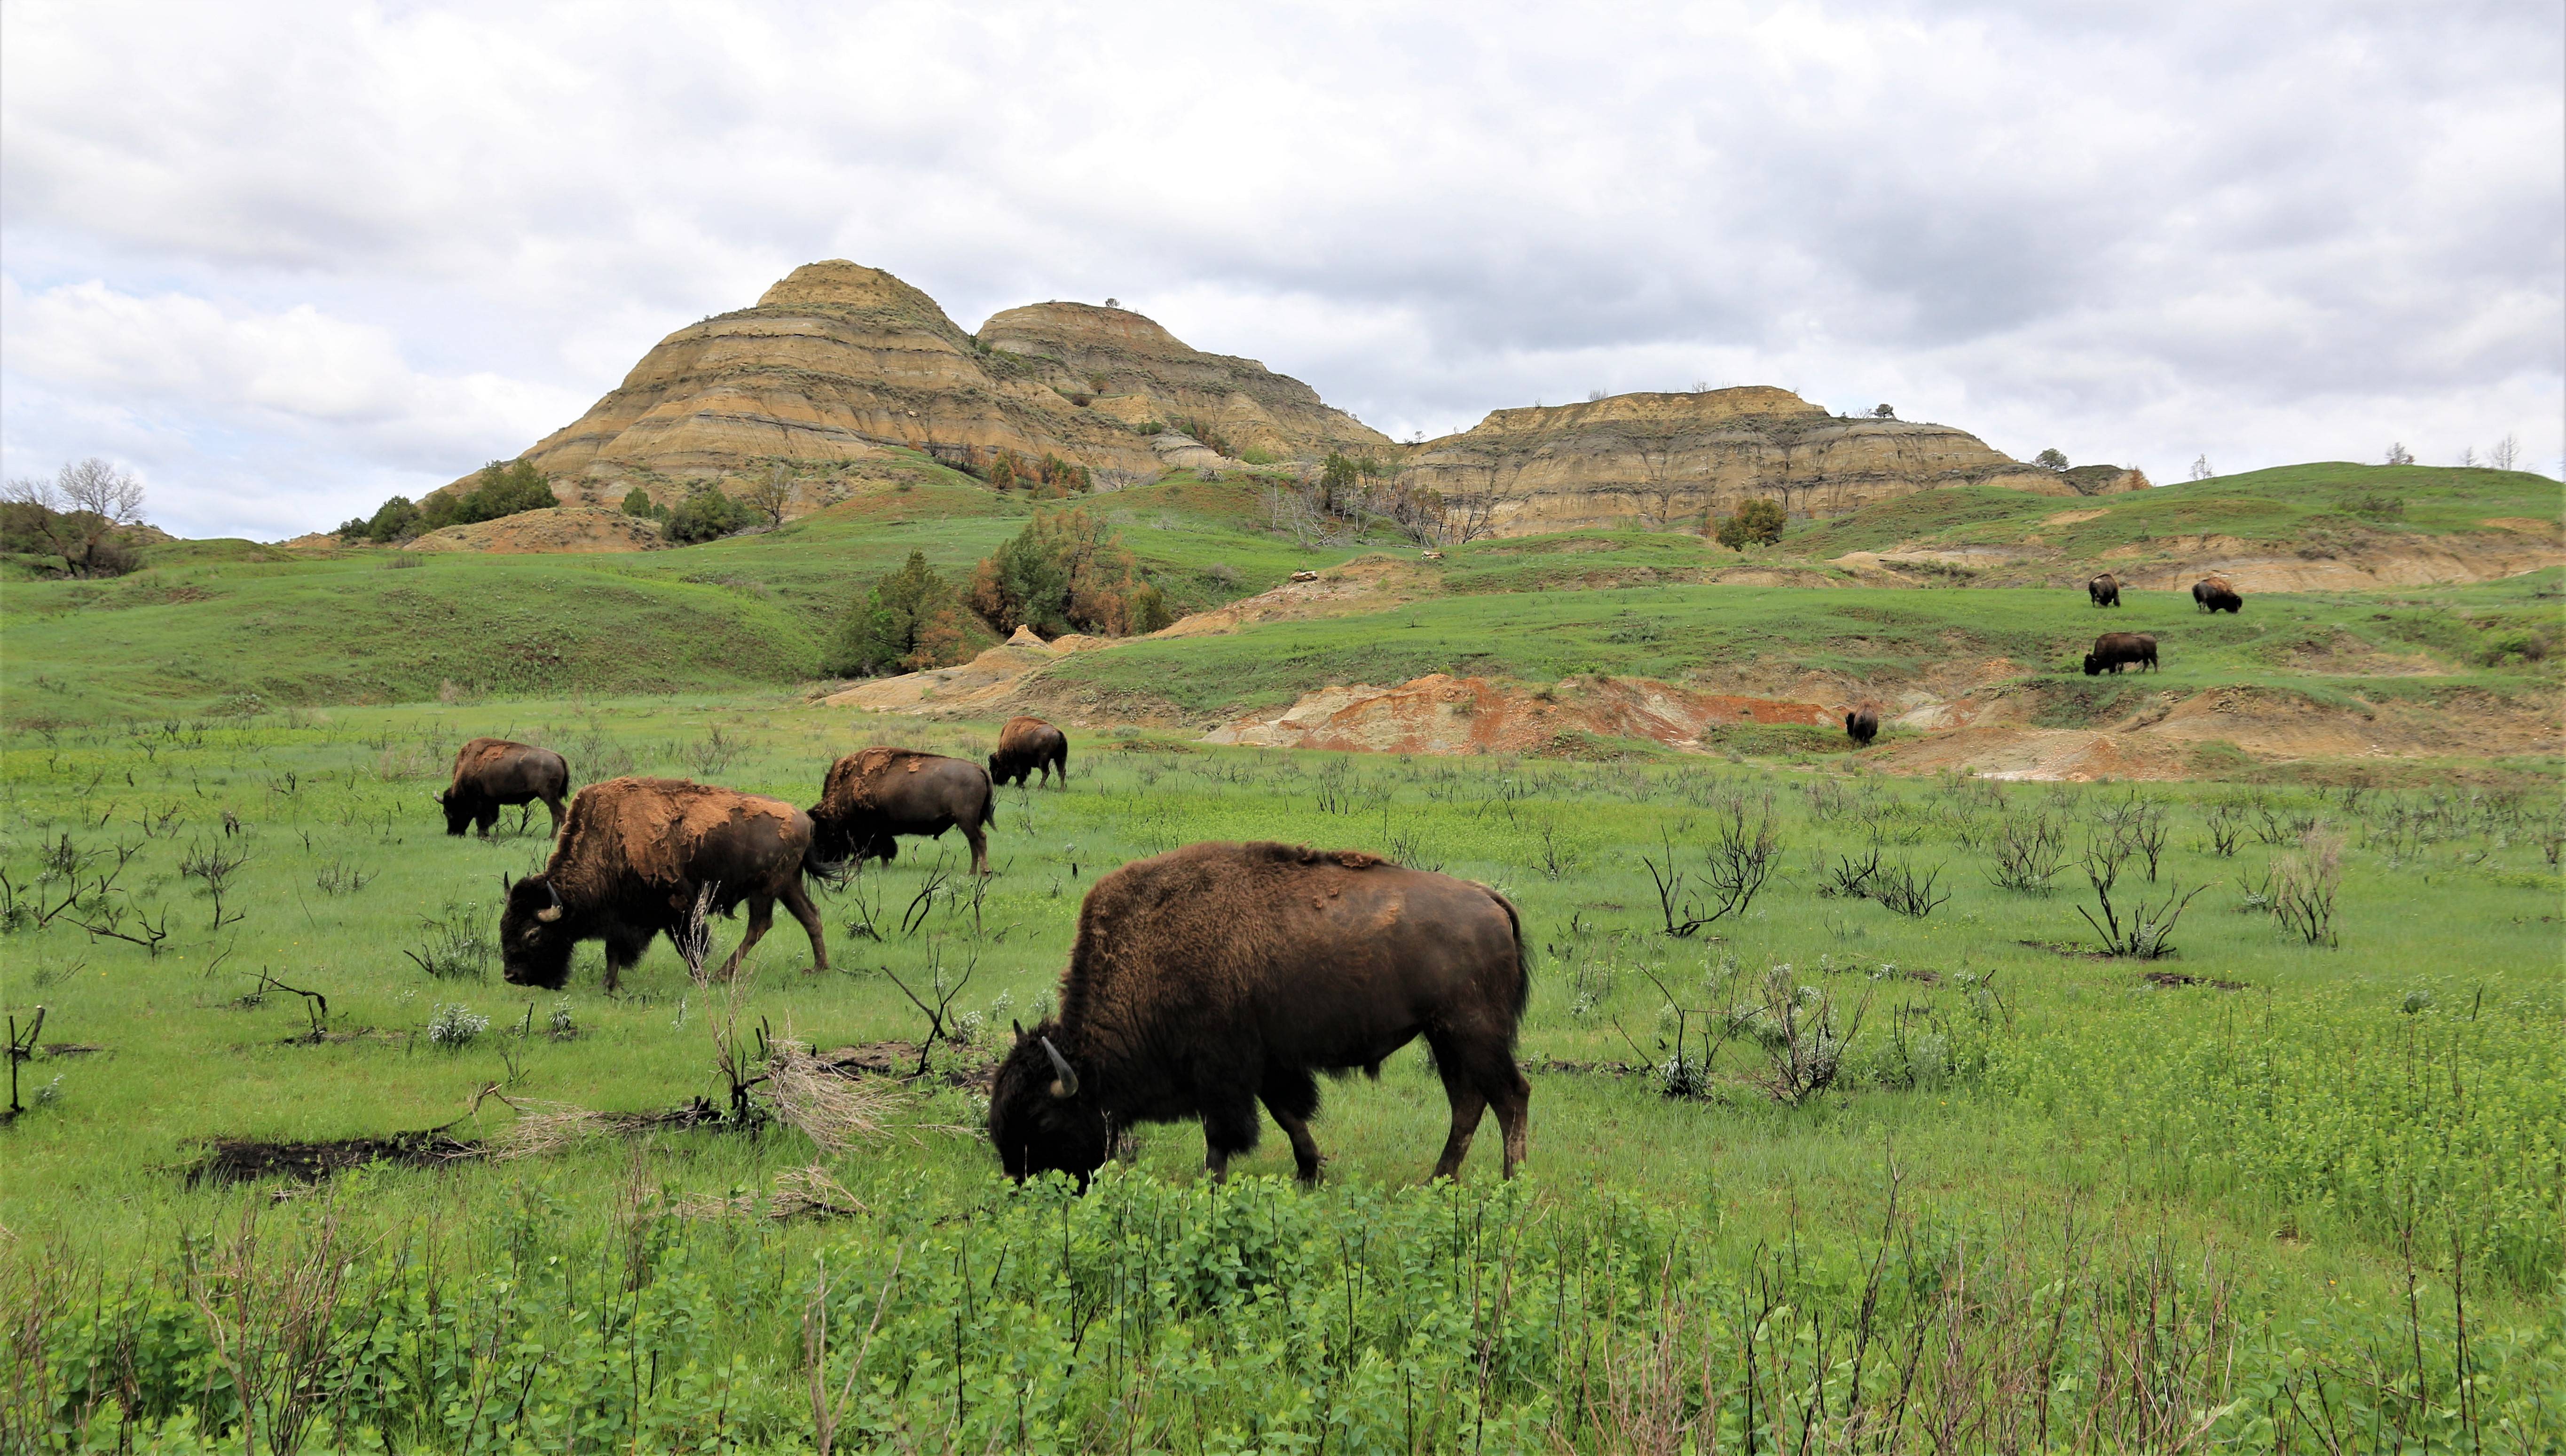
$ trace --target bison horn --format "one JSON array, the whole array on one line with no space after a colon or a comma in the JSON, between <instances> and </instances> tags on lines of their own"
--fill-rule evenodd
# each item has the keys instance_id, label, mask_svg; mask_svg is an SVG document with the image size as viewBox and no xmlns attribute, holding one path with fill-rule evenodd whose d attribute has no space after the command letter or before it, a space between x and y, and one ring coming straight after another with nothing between
<instances>
[{"instance_id":1,"label":"bison horn","mask_svg":"<svg viewBox=\"0 0 2566 1456\"><path fill-rule=\"evenodd\" d=\"M552 903L546 908L537 912L536 920L547 923L558 921L564 914L565 908L556 888L547 880L544 884Z\"/></svg>"},{"instance_id":2,"label":"bison horn","mask_svg":"<svg viewBox=\"0 0 2566 1456\"><path fill-rule=\"evenodd\" d=\"M1074 1070L1048 1037L1040 1037L1039 1040L1057 1075L1050 1090L1053 1096L1065 1099L1075 1097L1079 1090L1079 1080Z\"/></svg>"}]
</instances>

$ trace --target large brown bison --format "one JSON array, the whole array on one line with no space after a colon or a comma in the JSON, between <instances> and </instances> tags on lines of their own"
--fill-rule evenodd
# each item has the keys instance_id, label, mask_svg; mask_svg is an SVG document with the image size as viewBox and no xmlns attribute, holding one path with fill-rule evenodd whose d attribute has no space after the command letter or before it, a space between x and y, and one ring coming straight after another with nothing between
<instances>
[{"instance_id":1,"label":"large brown bison","mask_svg":"<svg viewBox=\"0 0 2566 1456\"><path fill-rule=\"evenodd\" d=\"M556 751L484 736L468 741L457 753L449 787L439 796L449 836L460 836L473 824L485 839L497 821L500 809L542 801L550 813L553 835L560 835L570 777L566 761Z\"/></svg>"},{"instance_id":2,"label":"large brown bison","mask_svg":"<svg viewBox=\"0 0 2566 1456\"><path fill-rule=\"evenodd\" d=\"M2191 591L2198 609L2212 613L2224 611L2234 614L2241 609L2241 596L2223 576L2213 575L2196 582Z\"/></svg>"},{"instance_id":3,"label":"large brown bison","mask_svg":"<svg viewBox=\"0 0 2566 1456\"><path fill-rule=\"evenodd\" d=\"M1057 782L1065 788L1068 745L1063 731L1035 717L1019 716L1008 721L1002 729L997 750L989 756L987 770L993 784L1003 786L1026 781L1038 775L1047 783L1057 775Z\"/></svg>"},{"instance_id":4,"label":"large brown bison","mask_svg":"<svg viewBox=\"0 0 2566 1456\"><path fill-rule=\"evenodd\" d=\"M888 861L897 856L896 836L938 837L948 829L960 827L970 847L974 873L989 874L985 831L993 816L994 794L989 774L980 766L963 760L912 750L877 746L840 758L827 773L821 802L809 811L820 856L828 860L878 858Z\"/></svg>"},{"instance_id":5,"label":"large brown bison","mask_svg":"<svg viewBox=\"0 0 2566 1456\"><path fill-rule=\"evenodd\" d=\"M2115 576L2107 572L2090 580L2088 584L2089 599L2095 607L2119 607L2121 604L2121 587Z\"/></svg>"},{"instance_id":6,"label":"large brown bison","mask_svg":"<svg viewBox=\"0 0 2566 1456\"><path fill-rule=\"evenodd\" d=\"M1867 747L1876 737L1879 730L1879 717L1877 708L1874 704L1866 702L1849 711L1845 717L1845 727L1849 737L1859 747Z\"/></svg>"},{"instance_id":7,"label":"large brown bison","mask_svg":"<svg viewBox=\"0 0 2566 1456\"><path fill-rule=\"evenodd\" d=\"M574 943L602 937L606 945L606 987L615 990L623 970L639 961L653 936L683 928L702 888L712 887L712 910L725 915L744 899L751 909L745 937L719 970L726 979L770 927L774 902L781 899L809 935L816 970L829 969L821 920L800 881L827 868L813 853L813 824L803 812L779 800L679 780L626 777L588 786L571 804L566 826L543 871L510 885L501 922L502 971L508 983L557 989L566 983Z\"/></svg>"},{"instance_id":8,"label":"large brown bison","mask_svg":"<svg viewBox=\"0 0 2566 1456\"><path fill-rule=\"evenodd\" d=\"M1129 864L1102 878L1086 897L1057 1017L1019 1035L992 1088L989 1128L1007 1173L1018 1179L1058 1168L1085 1180L1105 1161L1114 1128L1138 1122L1201 1119L1213 1176L1259 1141L1259 1101L1290 1137L1300 1177L1315 1179L1322 1159L1307 1124L1320 1104L1314 1072L1367 1071L1419 1035L1427 1042L1450 1104L1450 1130L1433 1176L1456 1176L1483 1111L1493 1103L1503 1134L1503 1169L1510 1177L1526 1152L1529 1088L1512 1058L1516 1031L1528 997L1528 958L1514 906L1487 886L1394 864L1365 853L1257 843L1196 845Z\"/></svg>"},{"instance_id":9,"label":"large brown bison","mask_svg":"<svg viewBox=\"0 0 2566 1456\"><path fill-rule=\"evenodd\" d=\"M2148 633L2109 632L2098 636L2091 651L2084 657L2083 666L2086 675L2096 675L2107 670L2117 675L2125 665L2140 664L2143 670L2158 668L2157 639Z\"/></svg>"}]
</instances>

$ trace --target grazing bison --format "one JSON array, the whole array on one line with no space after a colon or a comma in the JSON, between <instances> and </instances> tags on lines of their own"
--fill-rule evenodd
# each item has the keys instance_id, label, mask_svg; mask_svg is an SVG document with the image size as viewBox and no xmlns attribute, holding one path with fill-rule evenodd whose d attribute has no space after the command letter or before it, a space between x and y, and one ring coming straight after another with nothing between
<instances>
[{"instance_id":1,"label":"grazing bison","mask_svg":"<svg viewBox=\"0 0 2566 1456\"><path fill-rule=\"evenodd\" d=\"M964 760L906 749L876 747L840 758L827 773L821 802L810 810L820 853L829 860L897 857L896 836L938 837L949 828L960 827L970 847L974 873L988 874L985 831L993 816L994 794L989 773Z\"/></svg>"},{"instance_id":2,"label":"grazing bison","mask_svg":"<svg viewBox=\"0 0 2566 1456\"><path fill-rule=\"evenodd\" d=\"M822 923L800 879L827 869L813 854L813 823L803 812L782 801L679 780L626 777L588 786L572 801L567 823L543 871L510 885L501 922L503 974L508 983L557 989L566 983L574 943L602 937L606 944L606 987L615 990L622 971L638 961L654 935L683 928L703 887L712 888L712 910L725 914L744 899L751 906L746 935L719 972L726 979L769 928L774 901L781 899L810 936L816 970L828 970Z\"/></svg>"},{"instance_id":3,"label":"grazing bison","mask_svg":"<svg viewBox=\"0 0 2566 1456\"><path fill-rule=\"evenodd\" d=\"M449 787L439 796L449 836L460 836L473 824L482 837L488 837L503 806L518 806L541 800L550 812L554 836L561 830L570 775L564 758L554 751L485 736L468 741L457 753Z\"/></svg>"},{"instance_id":4,"label":"grazing bison","mask_svg":"<svg viewBox=\"0 0 2566 1456\"><path fill-rule=\"evenodd\" d=\"M2121 587L2114 575L2106 573L2092 579L2088 584L2089 599L2095 607L2119 607L2121 604Z\"/></svg>"},{"instance_id":5,"label":"grazing bison","mask_svg":"<svg viewBox=\"0 0 2566 1456\"><path fill-rule=\"evenodd\" d=\"M1866 747L1876 738L1879 728L1879 716L1876 706L1865 702L1845 715L1845 725L1848 735L1858 747Z\"/></svg>"},{"instance_id":6,"label":"grazing bison","mask_svg":"<svg viewBox=\"0 0 2566 1456\"><path fill-rule=\"evenodd\" d=\"M2148 633L2109 632L2098 636L2091 651L2085 656L2083 665L2086 675L2096 675L2107 670L2117 675L2126 664L2143 664L2144 668L2158 668L2157 639Z\"/></svg>"},{"instance_id":7,"label":"grazing bison","mask_svg":"<svg viewBox=\"0 0 2566 1456\"><path fill-rule=\"evenodd\" d=\"M2192 593L2197 608L2212 613L2224 610L2232 614L2241 609L2241 596L2225 578L2214 575L2195 583Z\"/></svg>"},{"instance_id":8,"label":"grazing bison","mask_svg":"<svg viewBox=\"0 0 2566 1456\"><path fill-rule=\"evenodd\" d=\"M1456 1176L1482 1113L1493 1102L1503 1134L1503 1169L1510 1177L1526 1152L1529 1088L1512 1058L1517 1027L1528 997L1528 960L1515 908L1492 888L1358 853L1254 843L1196 845L1128 864L1101 879L1086 897L1057 1017L1019 1035L992 1088L989 1128L1007 1173L1016 1179L1058 1168L1085 1180L1105 1161L1114 1128L1136 1122L1201 1119L1213 1176L1259 1141L1259 1101L1291 1139L1300 1178L1315 1179L1322 1159L1306 1123L1320 1105L1314 1072L1368 1071L1418 1035L1426 1040L1450 1103L1450 1130L1433 1176Z\"/></svg>"},{"instance_id":9,"label":"grazing bison","mask_svg":"<svg viewBox=\"0 0 2566 1456\"><path fill-rule=\"evenodd\" d=\"M1057 782L1065 788L1068 745L1063 731L1035 717L1019 716L1007 721L1002 730L997 750L988 757L987 770L993 783L1002 786L1026 781L1038 775L1047 783L1057 775Z\"/></svg>"}]
</instances>

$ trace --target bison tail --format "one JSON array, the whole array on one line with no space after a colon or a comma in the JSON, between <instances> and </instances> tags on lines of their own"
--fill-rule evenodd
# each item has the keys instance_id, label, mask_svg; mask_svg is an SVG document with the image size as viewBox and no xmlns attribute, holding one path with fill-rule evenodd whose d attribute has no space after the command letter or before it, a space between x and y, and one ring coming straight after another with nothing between
<instances>
[{"instance_id":1,"label":"bison tail","mask_svg":"<svg viewBox=\"0 0 2566 1456\"><path fill-rule=\"evenodd\" d=\"M1522 927L1518 910L1506 896L1492 888L1486 888L1487 892L1506 913L1514 941L1516 974L1513 989L1513 1017L1509 1022L1507 1044L1512 1047L1516 1029L1524 1012L1528 1009L1532 967L1532 951Z\"/></svg>"}]
</instances>

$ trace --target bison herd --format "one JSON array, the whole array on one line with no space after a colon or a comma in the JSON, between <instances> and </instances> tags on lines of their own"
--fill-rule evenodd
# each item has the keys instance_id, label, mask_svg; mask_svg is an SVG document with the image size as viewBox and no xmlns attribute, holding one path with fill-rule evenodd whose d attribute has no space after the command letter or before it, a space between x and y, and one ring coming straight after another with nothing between
<instances>
[{"instance_id":1,"label":"bison herd","mask_svg":"<svg viewBox=\"0 0 2566 1456\"><path fill-rule=\"evenodd\" d=\"M1062 1170L1084 1186L1106 1160L1118 1128L1149 1121L1200 1120L1213 1176L1259 1142L1260 1104L1290 1137L1300 1177L1315 1179L1322 1159L1308 1124L1320 1104L1317 1075L1378 1070L1400 1048L1423 1038L1450 1104L1450 1128L1433 1176L1455 1177L1483 1113L1493 1106L1503 1137L1503 1171L1510 1177L1527 1151L1529 1088L1513 1057L1529 987L1528 952L1515 906L1493 888L1352 851L1252 843L1199 844L1134 862L1103 876L1085 898L1056 1016L1024 1031L995 1074L987 1127L1006 1173L1016 1178ZM546 802L556 820L553 849L541 871L509 884L499 924L503 975L512 985L564 986L576 944L602 939L610 991L658 934L677 942L699 915L750 907L745 936L716 973L727 979L768 930L780 900L809 935L815 972L829 969L824 930L804 880L833 878L851 861L894 858L897 838L962 830L982 875L996 782L1066 782L1067 738L1049 723L1020 717L1007 724L987 765L907 749L869 747L829 766L819 803L806 812L778 799L674 779L624 776L585 787L561 810L569 769L557 753L498 739L475 739L458 754L443 804L452 835L478 821L485 836L499 806Z\"/></svg>"}]
</instances>

